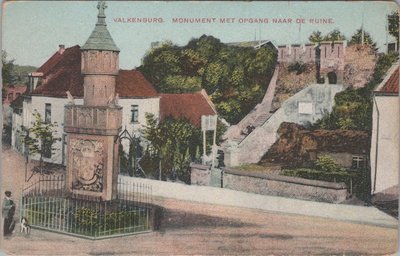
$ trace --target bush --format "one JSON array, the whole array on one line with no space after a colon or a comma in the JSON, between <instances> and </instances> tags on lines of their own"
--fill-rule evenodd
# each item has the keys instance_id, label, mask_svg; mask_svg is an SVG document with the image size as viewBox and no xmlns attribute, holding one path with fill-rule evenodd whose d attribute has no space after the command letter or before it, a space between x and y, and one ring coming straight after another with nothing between
<instances>
[{"instance_id":1,"label":"bush","mask_svg":"<svg viewBox=\"0 0 400 256\"><path fill-rule=\"evenodd\" d=\"M317 170L324 172L331 172L329 173L338 172L344 172L345 170L346 169L342 168L336 164L332 158L328 155L321 155L323 156L319 156L317 160L315 162L315 166Z\"/></svg>"},{"instance_id":2,"label":"bush","mask_svg":"<svg viewBox=\"0 0 400 256\"><path fill-rule=\"evenodd\" d=\"M297 62L290 64L288 67L288 71L291 72L296 72L296 75L300 75L301 74L307 70L307 65L304 63L298 62Z\"/></svg>"}]
</instances>

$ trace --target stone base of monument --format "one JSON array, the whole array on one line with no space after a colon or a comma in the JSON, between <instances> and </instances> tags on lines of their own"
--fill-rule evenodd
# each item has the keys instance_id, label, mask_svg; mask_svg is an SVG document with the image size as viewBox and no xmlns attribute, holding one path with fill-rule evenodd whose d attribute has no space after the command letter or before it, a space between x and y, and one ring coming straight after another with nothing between
<instances>
[{"instance_id":1,"label":"stone base of monument","mask_svg":"<svg viewBox=\"0 0 400 256\"><path fill-rule=\"evenodd\" d=\"M99 198L71 194L65 192L65 181L64 176L42 176L38 181L27 188L23 190L20 211L20 216L27 218L32 228L45 230L91 239L101 239L150 232L155 229L157 207L152 204L151 191L151 187L134 181L130 182L119 180L117 198L112 200L104 201Z\"/></svg>"}]
</instances>

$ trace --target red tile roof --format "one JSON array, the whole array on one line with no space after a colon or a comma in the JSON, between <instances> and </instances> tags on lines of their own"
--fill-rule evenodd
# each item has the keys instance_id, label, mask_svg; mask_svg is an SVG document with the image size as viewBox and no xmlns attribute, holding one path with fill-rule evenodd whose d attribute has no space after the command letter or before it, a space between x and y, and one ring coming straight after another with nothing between
<instances>
[{"instance_id":1,"label":"red tile roof","mask_svg":"<svg viewBox=\"0 0 400 256\"><path fill-rule=\"evenodd\" d=\"M58 50L56 53L54 53L41 67L40 66L36 72L41 72L45 76L46 76L51 73L60 66L65 66L65 62L67 58L73 58L77 56L78 54L80 59L80 48L79 44L74 46L66 49L65 50L61 55Z\"/></svg>"},{"instance_id":2,"label":"red tile roof","mask_svg":"<svg viewBox=\"0 0 400 256\"><path fill-rule=\"evenodd\" d=\"M157 92L147 79L144 77L142 73L136 70L120 70L116 80L116 91L120 97L153 97L158 95Z\"/></svg>"},{"instance_id":3,"label":"red tile roof","mask_svg":"<svg viewBox=\"0 0 400 256\"><path fill-rule=\"evenodd\" d=\"M58 97L66 97L65 91L70 91L73 96L82 97L83 95L83 77L81 74L81 55L80 48L78 45L65 49L64 53L60 54L57 52L44 64L36 72L43 72L43 84L40 85L30 94L34 95L38 95Z\"/></svg>"},{"instance_id":4,"label":"red tile roof","mask_svg":"<svg viewBox=\"0 0 400 256\"><path fill-rule=\"evenodd\" d=\"M38 72L43 72L44 82L31 93L33 95L40 95L52 97L66 97L66 91L70 91L73 96L79 97L83 97L84 92L83 87L83 75L81 75L81 54L79 46L73 46L75 47L67 48L63 54L56 53L43 65L38 70ZM116 80L116 91L120 97L152 97L157 96L157 92L154 88L139 71L133 70L120 70Z\"/></svg>"},{"instance_id":5,"label":"red tile roof","mask_svg":"<svg viewBox=\"0 0 400 256\"><path fill-rule=\"evenodd\" d=\"M212 104L208 97L204 92L181 94L158 94L149 81L137 70L120 70L116 80L116 91L121 98L137 98L161 96L160 103L160 116L163 121L166 117L179 118L187 118L194 126L201 127L201 115L212 115L216 114ZM66 91L70 91L73 96L78 97L83 97L83 76L81 73L81 54L79 45L65 49L63 54L56 53L44 64L36 72L43 72L43 83L34 90L30 95L40 95L52 97L66 97Z\"/></svg>"},{"instance_id":6,"label":"red tile roof","mask_svg":"<svg viewBox=\"0 0 400 256\"><path fill-rule=\"evenodd\" d=\"M399 92L399 67L398 64L395 68L395 70L389 74L390 76L387 80L385 79L383 83L378 88L378 92L383 93L391 93L398 94Z\"/></svg>"},{"instance_id":7,"label":"red tile roof","mask_svg":"<svg viewBox=\"0 0 400 256\"><path fill-rule=\"evenodd\" d=\"M160 94L161 97L160 102L160 117L161 121L168 117L176 118L185 118L189 120L194 126L201 127L201 115L212 115L216 114L211 104L201 92L197 93L177 94Z\"/></svg>"}]
</instances>

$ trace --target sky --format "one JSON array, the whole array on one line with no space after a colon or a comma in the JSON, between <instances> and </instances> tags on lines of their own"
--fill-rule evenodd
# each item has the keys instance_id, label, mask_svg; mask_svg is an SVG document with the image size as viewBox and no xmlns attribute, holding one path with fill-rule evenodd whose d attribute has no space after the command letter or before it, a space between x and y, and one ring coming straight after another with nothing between
<instances>
[{"instance_id":1,"label":"sky","mask_svg":"<svg viewBox=\"0 0 400 256\"><path fill-rule=\"evenodd\" d=\"M386 39L394 39L386 34L386 15L397 9L395 2L309 2L293 2L289 1L269 2L163 2L109 1L105 10L107 27L120 51L120 69L131 69L140 65L143 57L149 49L152 42L169 40L178 45L185 45L190 39L199 37L204 34L213 36L226 43L231 42L250 41L255 39L270 40L276 44L307 43L309 34L317 30L326 33L338 28L348 38L362 26L368 31L382 52L385 48ZM63 44L67 47L85 44L97 21L97 1L19 1L2 3L2 49L6 51L9 59L15 59L15 64L39 66L55 53L59 45ZM314 19L325 19L326 24L316 24ZM197 18L195 23L184 23L188 18ZM149 23L144 22L144 18L157 20L157 22ZM254 19L261 22L255 23Z\"/></svg>"}]
</instances>

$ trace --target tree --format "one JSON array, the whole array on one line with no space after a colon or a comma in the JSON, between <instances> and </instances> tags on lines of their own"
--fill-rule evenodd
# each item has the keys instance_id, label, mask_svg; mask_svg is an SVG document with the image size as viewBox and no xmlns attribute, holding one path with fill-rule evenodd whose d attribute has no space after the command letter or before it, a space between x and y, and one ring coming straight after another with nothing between
<instances>
[{"instance_id":1,"label":"tree","mask_svg":"<svg viewBox=\"0 0 400 256\"><path fill-rule=\"evenodd\" d=\"M324 38L325 41L340 41L345 40L345 37L338 29L334 29L334 30L328 33Z\"/></svg>"},{"instance_id":2,"label":"tree","mask_svg":"<svg viewBox=\"0 0 400 256\"><path fill-rule=\"evenodd\" d=\"M398 55L394 54L386 54L381 56L380 56L375 67L373 76L370 82L365 87L357 89L349 88L335 95L335 104L331 113L327 114L315 124L315 128L332 129L346 129L372 131L372 101L371 99L372 91L382 80L387 71L398 58Z\"/></svg>"},{"instance_id":3,"label":"tree","mask_svg":"<svg viewBox=\"0 0 400 256\"><path fill-rule=\"evenodd\" d=\"M36 111L34 111L33 116L35 120L30 128L26 129L26 134L23 140L28 149L30 155L40 155L40 172L44 171L43 170L43 158L45 157L50 158L56 148L53 147L54 143L61 140L61 138L57 137L57 133L55 129L58 126L57 123L46 123L43 119L41 115Z\"/></svg>"},{"instance_id":4,"label":"tree","mask_svg":"<svg viewBox=\"0 0 400 256\"><path fill-rule=\"evenodd\" d=\"M159 92L170 93L185 93L198 91L203 88L207 91L221 116L231 123L237 123L261 101L267 88L275 67L277 55L274 49L267 47L256 49L252 47L240 47L223 44L220 40L211 36L204 35L199 38L190 40L186 46L180 47L169 44L165 44L148 52L144 58L143 63L138 69L142 71L146 78L156 87Z\"/></svg>"},{"instance_id":5,"label":"tree","mask_svg":"<svg viewBox=\"0 0 400 256\"><path fill-rule=\"evenodd\" d=\"M1 55L2 61L2 78L3 84L12 85L14 85L17 79L14 75L14 59L10 60L7 60L7 52L3 50L2 51L2 57Z\"/></svg>"},{"instance_id":6,"label":"tree","mask_svg":"<svg viewBox=\"0 0 400 256\"><path fill-rule=\"evenodd\" d=\"M366 45L371 45L377 52L376 45L376 44L373 40L370 34L369 33L364 31L364 35L363 36L362 28L360 28L353 34L349 42L349 45L360 44L364 43ZM363 38L364 36L364 40Z\"/></svg>"},{"instance_id":7,"label":"tree","mask_svg":"<svg viewBox=\"0 0 400 256\"><path fill-rule=\"evenodd\" d=\"M318 43L322 41L323 41L323 37L321 32L319 31L315 31L308 37L310 38L308 38L310 42L314 43Z\"/></svg>"},{"instance_id":8,"label":"tree","mask_svg":"<svg viewBox=\"0 0 400 256\"><path fill-rule=\"evenodd\" d=\"M153 149L153 159L159 162L159 172L155 174L160 180L168 177L173 177L176 175L183 180L188 181L189 177L187 170L191 160L196 154L196 148L201 145L201 134L199 129L192 126L190 122L184 119L176 119L168 118L161 123L158 123L157 119L151 114L146 114L147 126L143 132L144 136L150 143Z\"/></svg>"},{"instance_id":9,"label":"tree","mask_svg":"<svg viewBox=\"0 0 400 256\"><path fill-rule=\"evenodd\" d=\"M388 16L388 28L389 32L392 36L396 38L397 44L398 46L399 44L399 14L396 10L389 15Z\"/></svg>"}]
</instances>

